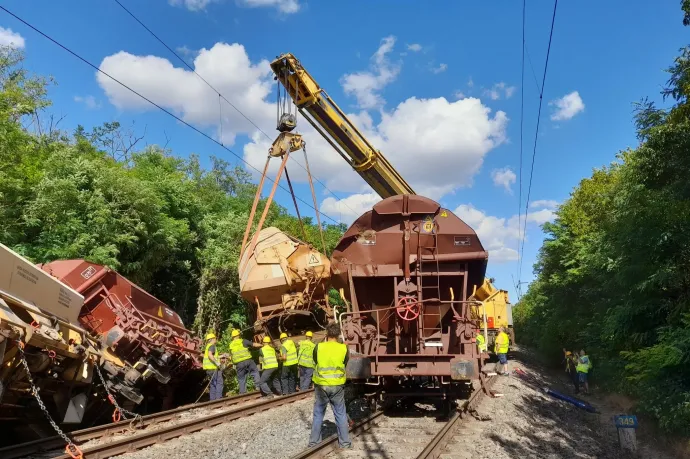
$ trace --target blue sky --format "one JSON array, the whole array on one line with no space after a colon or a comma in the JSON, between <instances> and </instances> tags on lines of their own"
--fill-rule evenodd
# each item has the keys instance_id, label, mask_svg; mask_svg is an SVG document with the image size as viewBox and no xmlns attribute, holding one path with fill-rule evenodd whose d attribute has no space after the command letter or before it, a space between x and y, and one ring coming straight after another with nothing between
<instances>
[{"instance_id":1,"label":"blue sky","mask_svg":"<svg viewBox=\"0 0 690 459\"><path fill-rule=\"evenodd\" d=\"M275 90L266 63L283 52L292 52L418 191L440 201L476 228L491 254L488 274L516 300L512 277L517 275L521 33L522 2L435 2L433 8L419 2L338 2L291 0L120 0L127 7L270 136L275 135ZM646 95L655 100L666 77L663 71L687 42L678 1L639 1L559 2L543 103L531 197L522 281L532 280L532 266L543 237L539 225L552 217L553 202L562 202L574 186L594 168L611 162L618 151L636 145L630 105ZM6 0L3 6L216 139L221 137L230 150L261 168L269 142L227 104L222 104L222 124L219 119L218 97L112 0L63 2ZM66 116L59 127L72 130L79 123L89 128L114 119L142 134L148 144L167 144L178 155L214 155L238 164L236 157L116 85L8 15L0 11L0 41L25 48L26 67L35 73L54 76L58 84L51 88L52 114ZM298 125L308 143L309 160L316 175L329 189L316 185L320 209L334 219L348 223L377 200L369 188L317 134L304 121ZM530 59L526 62L524 86L523 203L524 210L535 131L536 113L553 8L553 2L527 1L526 42ZM311 203L304 174L297 164L290 168L299 196ZM292 209L286 192L279 191L277 201Z\"/></svg>"}]
</instances>

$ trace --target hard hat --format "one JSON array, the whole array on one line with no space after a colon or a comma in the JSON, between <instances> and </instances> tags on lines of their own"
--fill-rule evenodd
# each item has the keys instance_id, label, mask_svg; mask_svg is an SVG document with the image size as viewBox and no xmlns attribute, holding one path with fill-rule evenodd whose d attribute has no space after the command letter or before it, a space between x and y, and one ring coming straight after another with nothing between
<instances>
[{"instance_id":1,"label":"hard hat","mask_svg":"<svg viewBox=\"0 0 690 459\"><path fill-rule=\"evenodd\" d=\"M566 356L569 356L573 354L569 351L567 351L566 354Z\"/></svg>"},{"instance_id":2,"label":"hard hat","mask_svg":"<svg viewBox=\"0 0 690 459\"><path fill-rule=\"evenodd\" d=\"M240 335L240 331L236 329L233 329L231 333L231 337L238 337Z\"/></svg>"},{"instance_id":3,"label":"hard hat","mask_svg":"<svg viewBox=\"0 0 690 459\"><path fill-rule=\"evenodd\" d=\"M313 337L313 333L311 331L307 331L306 333L306 337Z\"/></svg>"},{"instance_id":4,"label":"hard hat","mask_svg":"<svg viewBox=\"0 0 690 459\"><path fill-rule=\"evenodd\" d=\"M269 343L271 342L271 338L269 336L265 336L263 339L263 343Z\"/></svg>"},{"instance_id":5,"label":"hard hat","mask_svg":"<svg viewBox=\"0 0 690 459\"><path fill-rule=\"evenodd\" d=\"M286 333L281 333L280 335L280 339L283 339L288 337Z\"/></svg>"},{"instance_id":6,"label":"hard hat","mask_svg":"<svg viewBox=\"0 0 690 459\"><path fill-rule=\"evenodd\" d=\"M206 336L205 338L206 340L215 339L216 337L216 336L213 332L209 332Z\"/></svg>"}]
</instances>

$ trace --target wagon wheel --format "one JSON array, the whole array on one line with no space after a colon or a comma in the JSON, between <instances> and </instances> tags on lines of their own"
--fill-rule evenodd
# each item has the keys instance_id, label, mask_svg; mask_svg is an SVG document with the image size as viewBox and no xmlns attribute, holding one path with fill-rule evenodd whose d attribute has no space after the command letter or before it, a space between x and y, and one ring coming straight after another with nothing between
<instances>
[{"instance_id":1,"label":"wagon wheel","mask_svg":"<svg viewBox=\"0 0 690 459\"><path fill-rule=\"evenodd\" d=\"M419 316L420 310L418 301L414 297L408 296L404 296L399 298L398 302L398 306L396 309L398 316L402 319L406 321L410 321L414 320Z\"/></svg>"}]
</instances>

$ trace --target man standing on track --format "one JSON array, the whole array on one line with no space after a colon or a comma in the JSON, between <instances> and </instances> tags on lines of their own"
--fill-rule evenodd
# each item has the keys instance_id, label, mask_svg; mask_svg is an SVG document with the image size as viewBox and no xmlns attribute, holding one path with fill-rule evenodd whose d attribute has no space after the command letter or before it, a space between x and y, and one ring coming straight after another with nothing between
<instances>
[{"instance_id":1,"label":"man standing on track","mask_svg":"<svg viewBox=\"0 0 690 459\"><path fill-rule=\"evenodd\" d=\"M329 403L334 413L338 435L338 441L340 448L352 448L348 430L348 417L346 412L345 399L346 366L349 358L349 351L346 345L337 342L341 334L340 327L337 323L332 323L327 326L327 341L316 344L313 354L313 359L316 364L313 380L315 388L312 431L310 436L309 447L319 443L322 438L321 434L323 420L326 409Z\"/></svg>"},{"instance_id":2,"label":"man standing on track","mask_svg":"<svg viewBox=\"0 0 690 459\"><path fill-rule=\"evenodd\" d=\"M205 337L206 343L203 359L202 367L210 377L209 390L210 399L211 401L219 399L223 397L223 389L224 385L222 369L218 355L216 344L217 341L216 336L213 332L209 332Z\"/></svg>"},{"instance_id":3,"label":"man standing on track","mask_svg":"<svg viewBox=\"0 0 690 459\"><path fill-rule=\"evenodd\" d=\"M296 391L297 369L298 360L296 347L293 341L289 339L286 333L281 333L280 337L281 343L281 347L280 351L281 355L282 364L281 381L282 391L283 395L293 394Z\"/></svg>"},{"instance_id":4,"label":"man standing on track","mask_svg":"<svg viewBox=\"0 0 690 459\"><path fill-rule=\"evenodd\" d=\"M500 375L508 375L508 364L507 355L509 348L509 337L505 331L505 327L501 325L499 333L495 340L494 349L499 361L496 367L496 372Z\"/></svg>"},{"instance_id":5,"label":"man standing on track","mask_svg":"<svg viewBox=\"0 0 690 459\"><path fill-rule=\"evenodd\" d=\"M270 386L274 387L279 395L281 394L280 380L277 377L278 366L279 367L275 348L271 345L271 339L268 335L263 338L264 344L260 352L260 361L262 368L260 386L263 397L270 398L274 397Z\"/></svg>"},{"instance_id":6,"label":"man standing on track","mask_svg":"<svg viewBox=\"0 0 690 459\"><path fill-rule=\"evenodd\" d=\"M299 346L298 358L299 374L299 385L300 391L304 391L308 390L311 384L314 368L313 352L315 345L313 342L313 334L311 331L307 331L305 340L300 341Z\"/></svg>"},{"instance_id":7,"label":"man standing on track","mask_svg":"<svg viewBox=\"0 0 690 459\"><path fill-rule=\"evenodd\" d=\"M239 394L246 394L246 385L247 375L251 374L255 386L259 385L260 379L258 369L250 353L249 348L255 347L259 348L263 346L258 343L253 343L248 340L240 338L240 334L239 330L234 329L231 333L232 340L229 347L233 363L236 369L237 373L239 389Z\"/></svg>"}]
</instances>

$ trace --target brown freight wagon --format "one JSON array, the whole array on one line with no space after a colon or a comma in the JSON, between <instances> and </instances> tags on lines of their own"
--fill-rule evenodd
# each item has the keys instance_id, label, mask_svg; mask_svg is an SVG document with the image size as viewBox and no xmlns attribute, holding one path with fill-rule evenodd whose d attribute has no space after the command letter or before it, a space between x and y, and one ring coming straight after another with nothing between
<instances>
[{"instance_id":1,"label":"brown freight wagon","mask_svg":"<svg viewBox=\"0 0 690 459\"><path fill-rule=\"evenodd\" d=\"M84 296L84 304L80 311L78 320L85 329L100 337L103 348L100 368L111 392L124 397L130 407L148 399L141 411L148 411L171 408L173 404L193 401L203 387L193 391L205 374L201 369L202 354L201 341L190 330L186 329L181 317L164 303L110 268L82 260L62 260L40 265L41 268Z\"/></svg>"},{"instance_id":2,"label":"brown freight wagon","mask_svg":"<svg viewBox=\"0 0 690 459\"><path fill-rule=\"evenodd\" d=\"M350 348L352 357L347 369L349 379L370 389L379 388L382 394L397 396L407 395L436 396L448 400L465 392L472 381L481 378L482 355L478 353L475 338L477 323L471 319L478 302L466 301L475 287L481 285L486 271L488 256L474 230L451 212L430 199L415 195L398 195L383 200L356 220L341 239L332 256L332 280L336 288L341 288L348 302L347 311L338 316L342 326L344 339Z\"/></svg>"}]
</instances>

